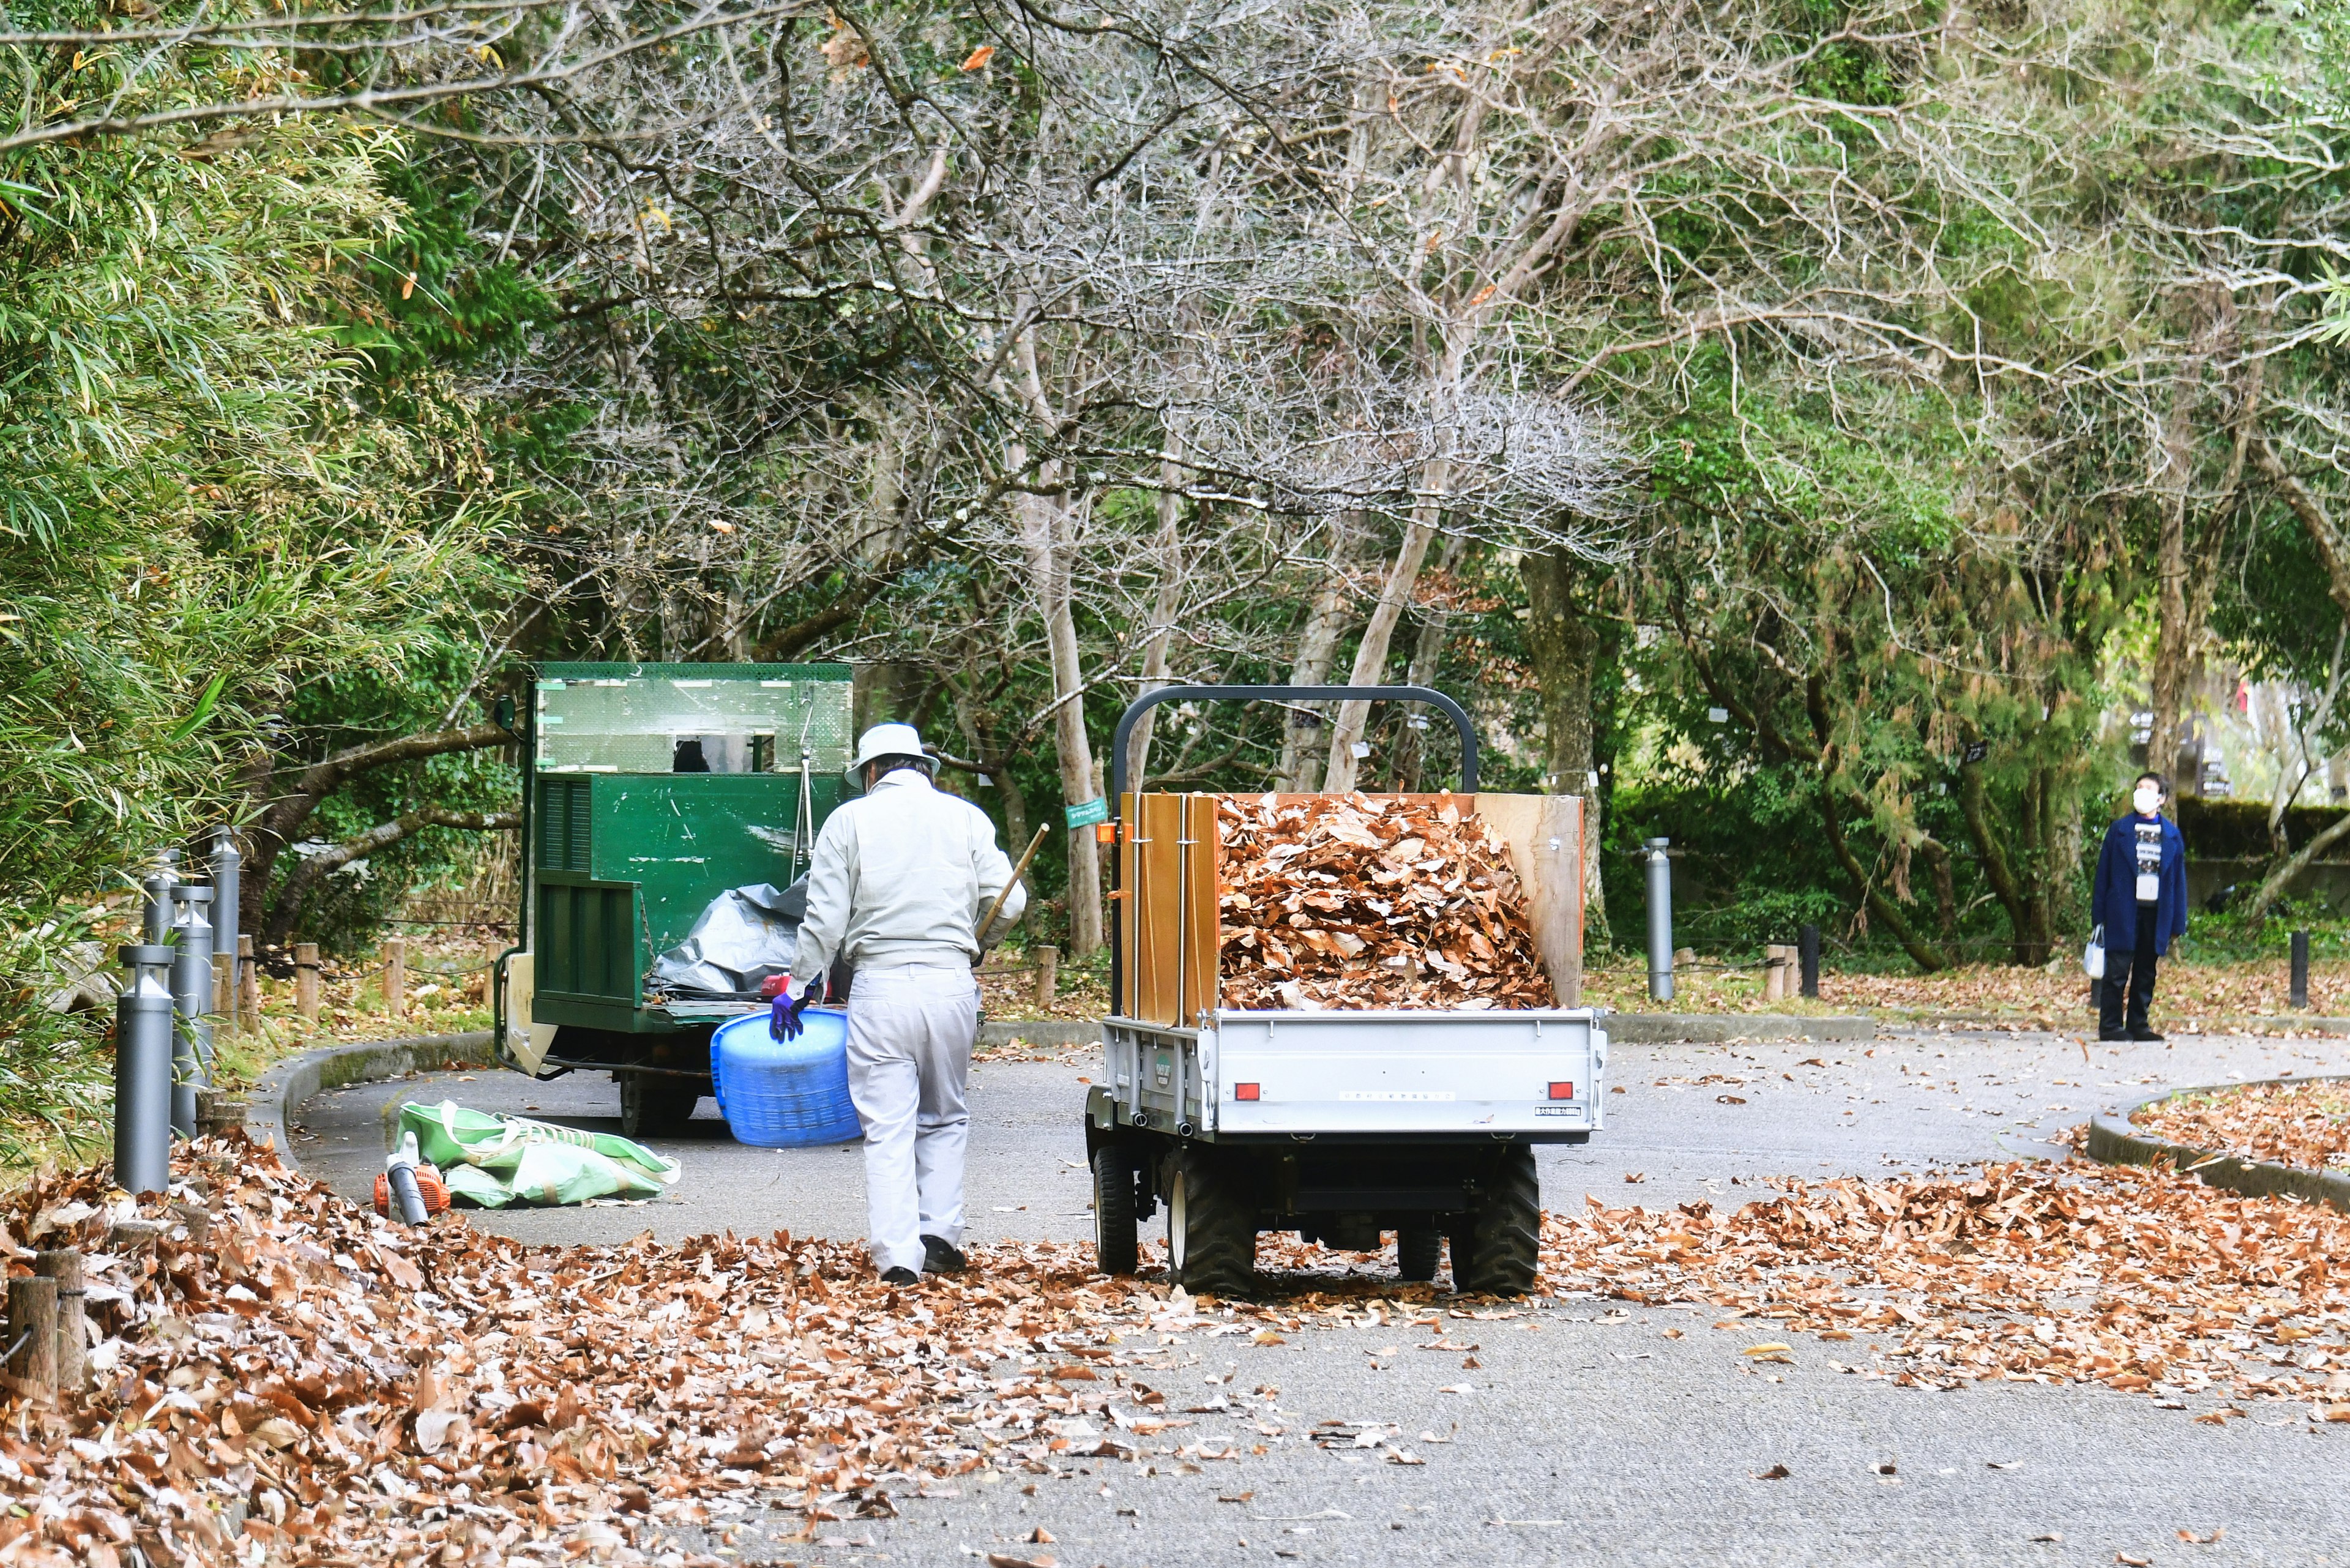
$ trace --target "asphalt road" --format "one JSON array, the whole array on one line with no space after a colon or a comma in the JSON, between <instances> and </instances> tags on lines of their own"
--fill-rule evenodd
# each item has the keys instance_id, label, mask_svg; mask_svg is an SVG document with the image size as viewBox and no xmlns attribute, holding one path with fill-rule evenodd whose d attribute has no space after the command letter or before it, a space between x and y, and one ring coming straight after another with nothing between
<instances>
[{"instance_id":1,"label":"asphalt road","mask_svg":"<svg viewBox=\"0 0 2350 1568\"><path fill-rule=\"evenodd\" d=\"M1752 1334L1711 1328L1711 1312L1621 1309L1601 1300L1543 1298L1505 1317L1443 1321L1451 1348L1432 1351L1426 1324L1310 1329L1272 1347L1208 1324L1121 1350L1177 1408L1212 1405L1144 1461L1086 1460L1046 1474L992 1471L962 1480L954 1498L904 1498L901 1518L821 1527L832 1534L803 1542L800 1516L739 1515L733 1534L684 1540L686 1550L729 1543L742 1563L969 1564L992 1553L1084 1564L1469 1563L2107 1564L2134 1558L2164 1563L2350 1564L2349 1428L2310 1426L2302 1407L2265 1402L2222 1428L2106 1388L1984 1384L1949 1394L1898 1388L1875 1376L1867 1345L1798 1339L1793 1366L1755 1366L1740 1354ZM1864 1044L1616 1046L1606 1128L1586 1148L1543 1151L1545 1202L1733 1200L1762 1176L1883 1173L2048 1152L2043 1138L2157 1085L2350 1071L2350 1042L2186 1038L2166 1044L2108 1046L2046 1035L1930 1033ZM662 1143L687 1164L673 1197L644 1206L482 1215L477 1223L536 1240L616 1241L650 1229L666 1239L721 1229L856 1235L862 1228L861 1165L853 1147L783 1153L733 1147L713 1120L706 1136ZM975 1239L1089 1235L1079 1110L1097 1053L1056 1062L985 1064L975 1069L970 1205ZM381 1106L399 1096L517 1109L606 1127L616 1107L608 1082L450 1075L328 1094L303 1109L296 1158L355 1197L380 1169ZM1421 1465L1382 1463L1382 1448L1326 1449L1303 1439L1323 1420L1382 1424ZM1176 1459L1178 1441L1242 1455L1200 1465Z\"/></svg>"}]
</instances>

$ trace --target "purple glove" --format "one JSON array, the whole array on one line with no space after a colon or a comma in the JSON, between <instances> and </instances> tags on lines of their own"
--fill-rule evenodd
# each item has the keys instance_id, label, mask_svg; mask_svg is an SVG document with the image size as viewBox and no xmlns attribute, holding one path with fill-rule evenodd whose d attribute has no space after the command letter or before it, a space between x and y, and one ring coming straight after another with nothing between
<instances>
[{"instance_id":1,"label":"purple glove","mask_svg":"<svg viewBox=\"0 0 2350 1568\"><path fill-rule=\"evenodd\" d=\"M814 1002L815 992L812 987L794 1002L787 993L777 995L771 1004L770 1033L773 1039L787 1042L795 1039L805 1029L802 1015Z\"/></svg>"}]
</instances>

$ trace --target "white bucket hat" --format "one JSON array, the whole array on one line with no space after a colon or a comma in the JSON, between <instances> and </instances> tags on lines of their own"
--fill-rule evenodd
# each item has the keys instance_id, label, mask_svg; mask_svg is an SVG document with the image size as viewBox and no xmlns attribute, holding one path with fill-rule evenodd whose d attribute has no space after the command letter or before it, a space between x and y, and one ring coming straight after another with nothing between
<instances>
[{"instance_id":1,"label":"white bucket hat","mask_svg":"<svg viewBox=\"0 0 2350 1568\"><path fill-rule=\"evenodd\" d=\"M902 723L889 722L872 726L863 733L849 768L852 775L859 774L868 763L888 757L909 757L921 760L929 766L929 760L920 736L915 727Z\"/></svg>"}]
</instances>

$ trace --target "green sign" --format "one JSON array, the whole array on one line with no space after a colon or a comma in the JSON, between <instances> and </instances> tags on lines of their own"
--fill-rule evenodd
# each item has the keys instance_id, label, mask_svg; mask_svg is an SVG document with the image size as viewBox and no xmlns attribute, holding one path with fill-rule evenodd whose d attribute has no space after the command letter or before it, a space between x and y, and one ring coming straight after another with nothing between
<instances>
[{"instance_id":1,"label":"green sign","mask_svg":"<svg viewBox=\"0 0 2350 1568\"><path fill-rule=\"evenodd\" d=\"M1066 826L1072 830L1107 820L1108 811L1107 799L1097 797L1094 799L1067 805L1065 809Z\"/></svg>"}]
</instances>

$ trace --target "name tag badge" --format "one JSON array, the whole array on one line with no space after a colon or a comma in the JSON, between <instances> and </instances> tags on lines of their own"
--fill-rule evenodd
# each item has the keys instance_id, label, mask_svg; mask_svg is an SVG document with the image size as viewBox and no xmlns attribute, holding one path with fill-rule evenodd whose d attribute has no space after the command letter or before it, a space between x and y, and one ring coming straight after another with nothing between
<instances>
[{"instance_id":1,"label":"name tag badge","mask_svg":"<svg viewBox=\"0 0 2350 1568\"><path fill-rule=\"evenodd\" d=\"M2136 877L2136 898L2138 902L2158 902L2158 873L2142 873Z\"/></svg>"}]
</instances>

